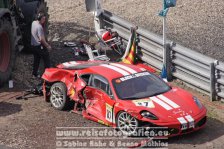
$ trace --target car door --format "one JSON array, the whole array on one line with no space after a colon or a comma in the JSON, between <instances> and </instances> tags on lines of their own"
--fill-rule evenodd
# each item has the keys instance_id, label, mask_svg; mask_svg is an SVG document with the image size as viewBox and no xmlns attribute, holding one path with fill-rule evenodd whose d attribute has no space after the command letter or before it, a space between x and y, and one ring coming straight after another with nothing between
<instances>
[{"instance_id":1,"label":"car door","mask_svg":"<svg viewBox=\"0 0 224 149\"><path fill-rule=\"evenodd\" d=\"M90 80L89 84L85 89L84 93L86 97L86 112L91 115L95 117L100 120L101 120L105 123L110 124L113 122L113 109L115 102L114 98L113 100L113 95L110 88L109 82L103 77L99 75L93 75Z\"/></svg>"},{"instance_id":2,"label":"car door","mask_svg":"<svg viewBox=\"0 0 224 149\"><path fill-rule=\"evenodd\" d=\"M82 98L80 99L79 95L86 86L88 84L84 81L86 80L80 79L78 72L76 72L74 76L74 79L72 83L71 79L65 80L67 83L68 85L69 83L68 88L68 94L70 98L77 102L79 101L80 103L80 100L84 100ZM73 78L72 75L71 78Z\"/></svg>"}]
</instances>

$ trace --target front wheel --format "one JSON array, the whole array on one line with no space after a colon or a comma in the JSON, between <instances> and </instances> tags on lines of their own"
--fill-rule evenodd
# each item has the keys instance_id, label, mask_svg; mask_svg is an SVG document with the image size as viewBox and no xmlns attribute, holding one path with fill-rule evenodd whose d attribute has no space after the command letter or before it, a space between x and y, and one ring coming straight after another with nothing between
<instances>
[{"instance_id":1,"label":"front wheel","mask_svg":"<svg viewBox=\"0 0 224 149\"><path fill-rule=\"evenodd\" d=\"M119 113L116 119L116 124L118 129L125 135L130 136L137 132L137 131L139 124L138 120L137 119L126 112L123 111Z\"/></svg>"},{"instance_id":2,"label":"front wheel","mask_svg":"<svg viewBox=\"0 0 224 149\"><path fill-rule=\"evenodd\" d=\"M59 83L56 83L51 86L50 93L50 101L53 107L58 110L63 110L67 109L67 108L69 105L69 99L67 97L67 88L65 84L61 82L57 82Z\"/></svg>"}]
</instances>

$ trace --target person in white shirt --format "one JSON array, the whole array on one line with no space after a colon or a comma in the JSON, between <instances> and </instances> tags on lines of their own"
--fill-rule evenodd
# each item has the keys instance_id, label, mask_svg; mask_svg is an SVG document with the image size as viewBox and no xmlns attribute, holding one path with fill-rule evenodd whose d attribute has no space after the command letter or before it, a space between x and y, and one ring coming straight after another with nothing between
<instances>
[{"instance_id":1,"label":"person in white shirt","mask_svg":"<svg viewBox=\"0 0 224 149\"><path fill-rule=\"evenodd\" d=\"M43 59L45 67L45 69L50 67L50 62L49 51L47 51L52 49L50 45L46 40L44 31L43 26L45 25L46 21L46 17L44 13L40 12L37 16L37 20L36 20L32 22L31 33L31 45L34 57L33 70L32 74L34 78L35 77L40 77L40 75L38 73L39 66L41 58Z\"/></svg>"}]
</instances>

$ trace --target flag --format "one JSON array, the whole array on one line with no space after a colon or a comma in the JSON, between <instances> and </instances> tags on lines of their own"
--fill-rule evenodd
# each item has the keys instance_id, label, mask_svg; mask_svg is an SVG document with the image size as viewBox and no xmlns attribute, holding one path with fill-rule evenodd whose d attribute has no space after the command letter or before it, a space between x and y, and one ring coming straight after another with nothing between
<instances>
[{"instance_id":1,"label":"flag","mask_svg":"<svg viewBox=\"0 0 224 149\"><path fill-rule=\"evenodd\" d=\"M129 38L128 46L127 47L124 55L121 60L122 60L123 63L130 64L135 64L136 62L136 53L137 47L136 38L137 40L136 35L136 31L133 29L132 33L131 38Z\"/></svg>"},{"instance_id":2,"label":"flag","mask_svg":"<svg viewBox=\"0 0 224 149\"><path fill-rule=\"evenodd\" d=\"M167 82L167 72L165 64L163 64L163 66L160 76L163 80Z\"/></svg>"}]
</instances>

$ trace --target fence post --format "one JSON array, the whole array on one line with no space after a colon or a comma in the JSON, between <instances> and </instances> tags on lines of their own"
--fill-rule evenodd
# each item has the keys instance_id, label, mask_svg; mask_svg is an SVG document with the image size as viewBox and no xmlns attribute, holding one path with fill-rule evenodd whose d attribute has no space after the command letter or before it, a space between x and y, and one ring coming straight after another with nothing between
<instances>
[{"instance_id":1,"label":"fence post","mask_svg":"<svg viewBox=\"0 0 224 149\"><path fill-rule=\"evenodd\" d=\"M215 63L213 62L214 63L210 63L210 100L212 101L216 100L216 90L215 86L216 82L215 67Z\"/></svg>"},{"instance_id":2,"label":"fence post","mask_svg":"<svg viewBox=\"0 0 224 149\"><path fill-rule=\"evenodd\" d=\"M165 61L164 59L165 65L165 66L167 73L167 81L172 81L172 67L171 52L171 48L170 44L165 44L165 49L164 47L165 51L165 54L164 52L165 58L164 56Z\"/></svg>"},{"instance_id":3,"label":"fence post","mask_svg":"<svg viewBox=\"0 0 224 149\"><path fill-rule=\"evenodd\" d=\"M219 65L219 61L217 60L214 61L215 71L215 92L216 96L215 94L216 97L215 97L217 101L219 98L217 94L219 91L219 86L217 81L220 77L219 73L220 75L220 73L218 69L217 70L217 65Z\"/></svg>"},{"instance_id":4,"label":"fence post","mask_svg":"<svg viewBox=\"0 0 224 149\"><path fill-rule=\"evenodd\" d=\"M95 31L102 29L103 29L104 25L103 20L104 15L103 17L103 13L102 13L98 16L95 15L94 17L94 21Z\"/></svg>"}]
</instances>

